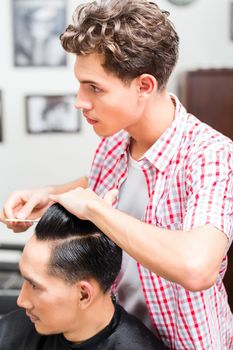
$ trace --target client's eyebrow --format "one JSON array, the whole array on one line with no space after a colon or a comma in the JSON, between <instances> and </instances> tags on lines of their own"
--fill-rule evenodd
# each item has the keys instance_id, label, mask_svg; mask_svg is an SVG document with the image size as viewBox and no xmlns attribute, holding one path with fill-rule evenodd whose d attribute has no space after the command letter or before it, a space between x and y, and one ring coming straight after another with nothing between
<instances>
[{"instance_id":1,"label":"client's eyebrow","mask_svg":"<svg viewBox=\"0 0 233 350\"><path fill-rule=\"evenodd\" d=\"M20 261L19 263L19 270L20 274L23 278L23 279L27 281L31 284L33 284L41 288L44 288L44 286L38 282L33 279L34 278L28 277L27 276L23 274L20 264Z\"/></svg>"}]
</instances>

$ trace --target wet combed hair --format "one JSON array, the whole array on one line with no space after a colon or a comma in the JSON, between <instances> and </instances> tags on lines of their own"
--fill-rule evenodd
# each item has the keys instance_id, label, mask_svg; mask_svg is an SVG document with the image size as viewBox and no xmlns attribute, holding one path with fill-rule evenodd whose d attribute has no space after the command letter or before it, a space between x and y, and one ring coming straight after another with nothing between
<instances>
[{"instance_id":1,"label":"wet combed hair","mask_svg":"<svg viewBox=\"0 0 233 350\"><path fill-rule=\"evenodd\" d=\"M155 3L147 0L98 0L79 5L73 15L73 24L69 25L64 33L60 37L63 48L68 52L74 53L77 55L85 55L93 53L98 53L103 55L104 59L103 67L106 71L114 74L123 81L127 83L144 73L153 75L157 80L159 89L162 90L166 85L169 77L177 61L178 53L179 39L173 25L168 18L169 13L160 9Z\"/></svg>"},{"instance_id":2,"label":"wet combed hair","mask_svg":"<svg viewBox=\"0 0 233 350\"><path fill-rule=\"evenodd\" d=\"M35 233L37 240L44 241L48 241L52 248L48 271L51 275L61 278L67 282L73 284L80 280L94 278L98 283L103 292L108 291L115 280L121 268L122 256L122 250L106 236L90 221L80 219L70 213L59 204L56 203L47 210L38 223L35 229Z\"/></svg>"}]
</instances>

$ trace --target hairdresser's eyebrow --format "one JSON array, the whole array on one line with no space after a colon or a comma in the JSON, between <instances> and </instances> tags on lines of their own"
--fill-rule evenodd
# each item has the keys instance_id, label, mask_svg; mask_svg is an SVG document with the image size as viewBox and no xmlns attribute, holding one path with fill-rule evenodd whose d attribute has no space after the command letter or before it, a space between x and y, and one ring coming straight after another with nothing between
<instances>
[{"instance_id":1,"label":"hairdresser's eyebrow","mask_svg":"<svg viewBox=\"0 0 233 350\"><path fill-rule=\"evenodd\" d=\"M20 274L23 278L23 279L27 281L31 284L35 285L40 288L44 288L44 286L43 285L32 278L25 275L22 271L20 264L20 261L19 264L19 270Z\"/></svg>"},{"instance_id":2,"label":"hairdresser's eyebrow","mask_svg":"<svg viewBox=\"0 0 233 350\"><path fill-rule=\"evenodd\" d=\"M82 84L90 84L101 85L101 84L95 81L91 80L80 80L79 83Z\"/></svg>"}]
</instances>

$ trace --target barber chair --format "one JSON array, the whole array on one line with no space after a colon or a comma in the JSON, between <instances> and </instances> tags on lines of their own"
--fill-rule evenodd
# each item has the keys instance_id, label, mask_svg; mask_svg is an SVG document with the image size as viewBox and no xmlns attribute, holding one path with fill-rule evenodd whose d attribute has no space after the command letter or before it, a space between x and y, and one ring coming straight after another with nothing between
<instances>
[{"instance_id":1,"label":"barber chair","mask_svg":"<svg viewBox=\"0 0 233 350\"><path fill-rule=\"evenodd\" d=\"M23 249L23 245L0 244L0 317L7 313L16 309L17 307L17 300L23 281L22 277L20 276L18 264L19 259L21 255Z\"/></svg>"}]
</instances>

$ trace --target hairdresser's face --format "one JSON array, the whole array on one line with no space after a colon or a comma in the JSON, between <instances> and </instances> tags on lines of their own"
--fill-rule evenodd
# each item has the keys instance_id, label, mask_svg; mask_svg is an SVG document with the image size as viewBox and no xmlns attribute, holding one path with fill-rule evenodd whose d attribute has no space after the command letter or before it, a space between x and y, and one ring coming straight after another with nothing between
<instances>
[{"instance_id":1,"label":"hairdresser's face","mask_svg":"<svg viewBox=\"0 0 233 350\"><path fill-rule=\"evenodd\" d=\"M76 107L82 110L84 116L89 124L91 124L97 135L105 137L110 136L124 128L127 131L131 134L131 130L139 124L142 117L142 112L138 97L138 91L137 78L127 85L114 75L105 71L102 66L103 60L103 56L96 54L76 57L75 70L75 75L80 83L80 87L77 96L76 103Z\"/></svg>"},{"instance_id":2,"label":"hairdresser's face","mask_svg":"<svg viewBox=\"0 0 233 350\"><path fill-rule=\"evenodd\" d=\"M20 269L21 273L24 278L24 282L18 299L18 305L25 309L27 315L31 320L33 322L38 333L43 334L54 334L63 333L68 339L73 332L77 331L78 327L77 322L80 322L80 313L79 304L77 301L77 290L76 285L70 285L59 278L50 276L47 272L47 266L50 255L50 250L48 242L44 241L37 241L34 235L26 245L20 261Z\"/></svg>"}]
</instances>

